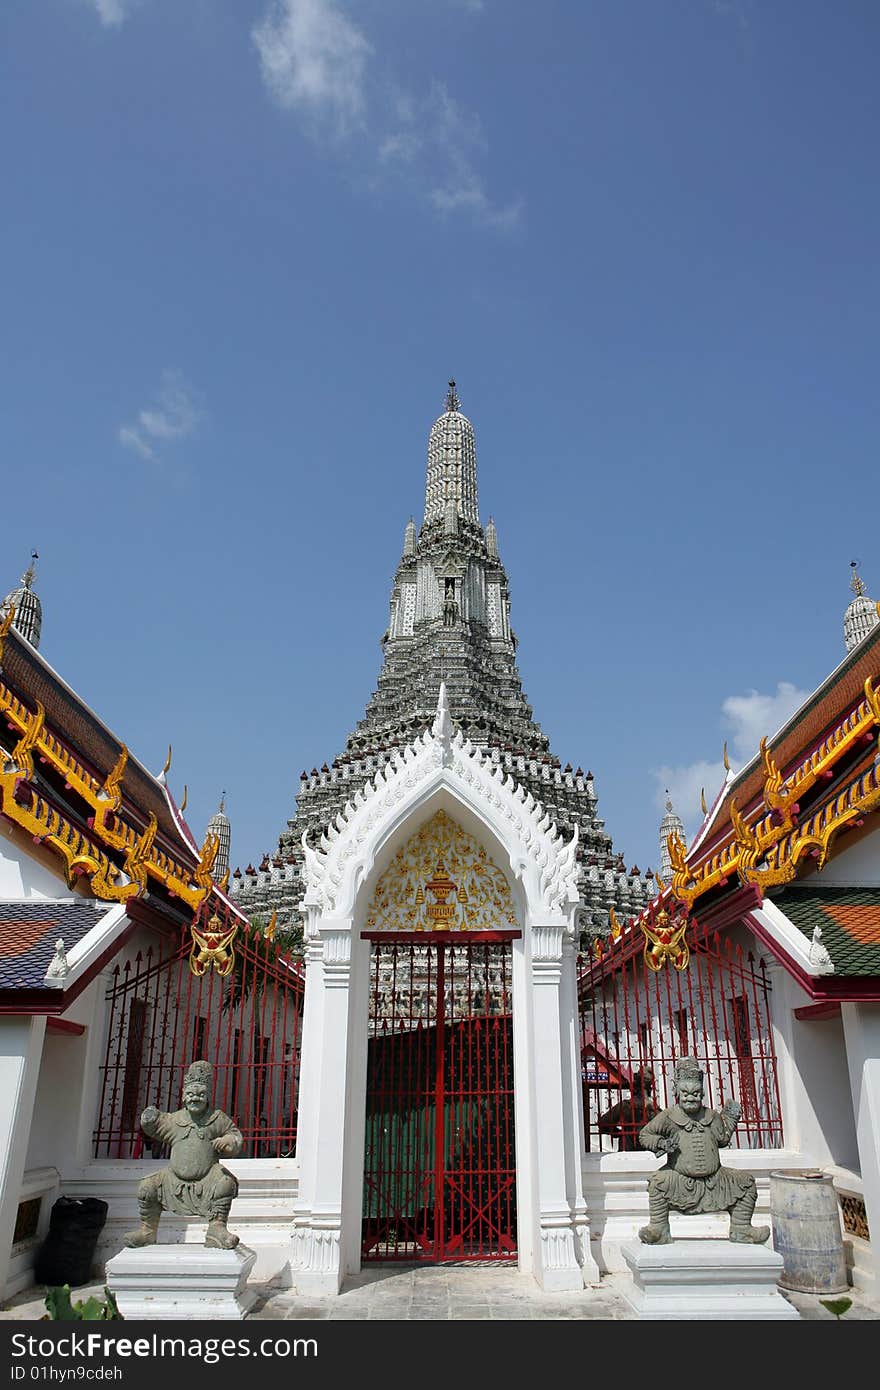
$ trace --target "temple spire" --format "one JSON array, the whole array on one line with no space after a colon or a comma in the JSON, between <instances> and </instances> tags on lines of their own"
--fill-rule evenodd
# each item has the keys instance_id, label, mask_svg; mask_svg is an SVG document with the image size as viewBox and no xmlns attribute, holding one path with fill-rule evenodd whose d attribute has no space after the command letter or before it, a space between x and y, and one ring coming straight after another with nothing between
<instances>
[{"instance_id":1,"label":"temple spire","mask_svg":"<svg viewBox=\"0 0 880 1390\"><path fill-rule=\"evenodd\" d=\"M35 649L39 648L41 632L42 610L40 599L32 588L36 575L36 562L39 557L35 549L31 553L30 563L22 575L19 586L10 592L0 604L0 620L13 607L15 611L12 627L22 636L28 640Z\"/></svg>"},{"instance_id":2,"label":"temple spire","mask_svg":"<svg viewBox=\"0 0 880 1390\"><path fill-rule=\"evenodd\" d=\"M473 427L462 412L454 380L450 380L445 410L434 423L429 436L424 524L435 522L445 523L448 505L452 505L460 520L479 526L475 445Z\"/></svg>"},{"instance_id":3,"label":"temple spire","mask_svg":"<svg viewBox=\"0 0 880 1390\"><path fill-rule=\"evenodd\" d=\"M852 651L874 628L880 620L878 613L878 605L867 595L865 585L858 571L860 562L854 559L850 564L852 574L850 586L855 596L847 607L844 619L844 639L847 652Z\"/></svg>"},{"instance_id":4,"label":"temple spire","mask_svg":"<svg viewBox=\"0 0 880 1390\"><path fill-rule=\"evenodd\" d=\"M668 840L671 835L675 835L682 844L687 844L684 825L681 818L676 811L667 788L666 790L665 813L660 825L660 870L661 876L665 882L669 882L673 872Z\"/></svg>"},{"instance_id":5,"label":"temple spire","mask_svg":"<svg viewBox=\"0 0 880 1390\"><path fill-rule=\"evenodd\" d=\"M211 817L207 829L209 835L215 836L218 840L218 850L214 865L213 874L218 881L228 872L230 865L231 833L231 824L225 812L225 789L221 794L218 811Z\"/></svg>"}]
</instances>

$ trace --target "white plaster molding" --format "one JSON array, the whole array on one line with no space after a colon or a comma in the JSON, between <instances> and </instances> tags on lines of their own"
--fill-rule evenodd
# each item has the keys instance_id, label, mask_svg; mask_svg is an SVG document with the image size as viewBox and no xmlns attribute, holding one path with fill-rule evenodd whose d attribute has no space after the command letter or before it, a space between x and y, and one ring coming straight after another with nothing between
<instances>
[{"instance_id":1,"label":"white plaster molding","mask_svg":"<svg viewBox=\"0 0 880 1390\"><path fill-rule=\"evenodd\" d=\"M746 920L746 925L749 917L753 918L779 946L782 951L809 975L816 976L821 973L811 958L810 943L803 933L782 911L771 899L765 898L760 908L751 909Z\"/></svg>"},{"instance_id":2,"label":"white plaster molding","mask_svg":"<svg viewBox=\"0 0 880 1390\"><path fill-rule=\"evenodd\" d=\"M560 925L548 925L538 924L532 926L532 956L534 964L543 963L561 964L566 941L566 936L564 927Z\"/></svg>"},{"instance_id":3,"label":"white plaster molding","mask_svg":"<svg viewBox=\"0 0 880 1390\"><path fill-rule=\"evenodd\" d=\"M352 798L321 838L319 850L311 849L303 835L305 894L301 908L306 918L308 935L314 935L320 916L350 917L359 884L373 865L377 846L414 806L434 790L445 787L484 819L508 851L512 871L523 880L533 917L554 919L573 929L573 912L579 900L575 860L578 830L566 844L542 805L500 765L469 742L459 729L453 732L445 692L442 688L433 726L393 758Z\"/></svg>"},{"instance_id":4,"label":"white plaster molding","mask_svg":"<svg viewBox=\"0 0 880 1390\"><path fill-rule=\"evenodd\" d=\"M301 1207L295 1214L290 1269L293 1285L299 1293L334 1295L338 1293L341 1282L341 1219L339 1214L318 1213Z\"/></svg>"},{"instance_id":5,"label":"white plaster molding","mask_svg":"<svg viewBox=\"0 0 880 1390\"><path fill-rule=\"evenodd\" d=\"M328 988L346 987L349 980L351 964L351 933L350 926L343 928L321 929L320 938L323 945L324 982Z\"/></svg>"},{"instance_id":6,"label":"white plaster molding","mask_svg":"<svg viewBox=\"0 0 880 1390\"><path fill-rule=\"evenodd\" d=\"M539 1283L547 1291L570 1291L582 1289L586 1278L590 1278L590 1270L584 1270L578 1258L578 1246L570 1212L541 1216L540 1241Z\"/></svg>"}]
</instances>

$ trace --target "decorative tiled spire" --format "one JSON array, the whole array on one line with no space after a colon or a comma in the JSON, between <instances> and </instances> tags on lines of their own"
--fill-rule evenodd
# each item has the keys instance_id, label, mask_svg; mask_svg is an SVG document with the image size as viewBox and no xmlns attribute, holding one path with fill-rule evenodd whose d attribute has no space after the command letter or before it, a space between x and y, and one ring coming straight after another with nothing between
<instances>
[{"instance_id":1,"label":"decorative tiled spire","mask_svg":"<svg viewBox=\"0 0 880 1390\"><path fill-rule=\"evenodd\" d=\"M230 861L231 835L231 823L225 813L225 791L221 796L218 810L211 818L208 824L207 831L209 835L216 836L219 841L219 846L213 870L213 877L219 881L229 869Z\"/></svg>"},{"instance_id":2,"label":"decorative tiled spire","mask_svg":"<svg viewBox=\"0 0 880 1390\"><path fill-rule=\"evenodd\" d=\"M21 577L20 585L8 594L0 607L0 620L8 612L11 607L15 609L13 624L14 629L38 650L40 642L42 617L42 606L39 598L32 588L35 577L35 562L39 558L35 549L31 556L31 562Z\"/></svg>"},{"instance_id":3,"label":"decorative tiled spire","mask_svg":"<svg viewBox=\"0 0 880 1390\"><path fill-rule=\"evenodd\" d=\"M675 810L667 789L666 795L665 812L660 828L660 874L664 881L668 882L672 876L672 868L668 844L669 835L675 834L682 843L687 844L684 826L681 818Z\"/></svg>"},{"instance_id":4,"label":"decorative tiled spire","mask_svg":"<svg viewBox=\"0 0 880 1390\"><path fill-rule=\"evenodd\" d=\"M877 604L866 594L864 582L858 572L859 561L855 560L851 562L852 577L850 586L855 596L847 608L844 619L844 638L847 652L851 651L880 621Z\"/></svg>"},{"instance_id":5,"label":"decorative tiled spire","mask_svg":"<svg viewBox=\"0 0 880 1390\"><path fill-rule=\"evenodd\" d=\"M382 666L373 695L337 758L301 778L296 809L279 838L278 855L282 868L265 866L233 881L231 890L248 914L278 911L281 924L299 921L298 905L302 897L303 833L309 846L321 845L349 801L437 719L437 690L443 684L442 706L454 711L456 726L504 776L514 777L569 842L577 828L577 869L583 900L583 930L602 929L610 904L623 916L640 909L650 886L638 875L627 875L597 809L596 789L591 775L560 765L528 702L516 664L516 640L510 625L510 591L493 522L481 529L477 506L476 462L472 427L461 411L455 383L450 382L445 411L430 430L425 521L417 534L414 523L406 525L402 557L392 580L387 626L382 638Z\"/></svg>"},{"instance_id":6,"label":"decorative tiled spire","mask_svg":"<svg viewBox=\"0 0 880 1390\"><path fill-rule=\"evenodd\" d=\"M447 502L452 502L458 514L463 520L479 525L474 432L471 423L462 413L454 380L450 381L446 399L446 410L434 423L429 436L424 523L443 521Z\"/></svg>"}]
</instances>

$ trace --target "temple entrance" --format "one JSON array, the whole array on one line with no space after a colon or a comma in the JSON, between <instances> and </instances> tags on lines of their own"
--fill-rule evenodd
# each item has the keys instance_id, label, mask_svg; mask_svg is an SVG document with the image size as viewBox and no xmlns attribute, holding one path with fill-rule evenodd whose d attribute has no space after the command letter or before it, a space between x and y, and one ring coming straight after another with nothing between
<instances>
[{"instance_id":1,"label":"temple entrance","mask_svg":"<svg viewBox=\"0 0 880 1390\"><path fill-rule=\"evenodd\" d=\"M431 933L364 933L371 944L371 984L369 1017L362 1248L362 1261L464 1261L509 1260L516 1256L516 1194L512 1022L511 943L518 931L466 933L440 931Z\"/></svg>"}]
</instances>

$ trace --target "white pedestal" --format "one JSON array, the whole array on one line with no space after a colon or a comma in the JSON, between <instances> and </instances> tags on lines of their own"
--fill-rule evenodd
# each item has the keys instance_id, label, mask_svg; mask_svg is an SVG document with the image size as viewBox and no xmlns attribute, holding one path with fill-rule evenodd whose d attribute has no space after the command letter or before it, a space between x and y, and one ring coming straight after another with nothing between
<instances>
[{"instance_id":1,"label":"white pedestal","mask_svg":"<svg viewBox=\"0 0 880 1390\"><path fill-rule=\"evenodd\" d=\"M106 1263L106 1280L124 1319L219 1319L242 1320L257 1298L255 1293L246 1288L247 1280L257 1258L255 1252L240 1244L230 1251L191 1244L157 1244L137 1249L125 1249Z\"/></svg>"},{"instance_id":2,"label":"white pedestal","mask_svg":"<svg viewBox=\"0 0 880 1390\"><path fill-rule=\"evenodd\" d=\"M781 1294L776 1284L782 1272L782 1257L764 1245L742 1245L720 1239L674 1240L669 1245L651 1246L635 1242L621 1245L621 1253L633 1276L633 1287L623 1292L638 1317L645 1319L718 1320L747 1319L799 1319L798 1312Z\"/></svg>"}]
</instances>

